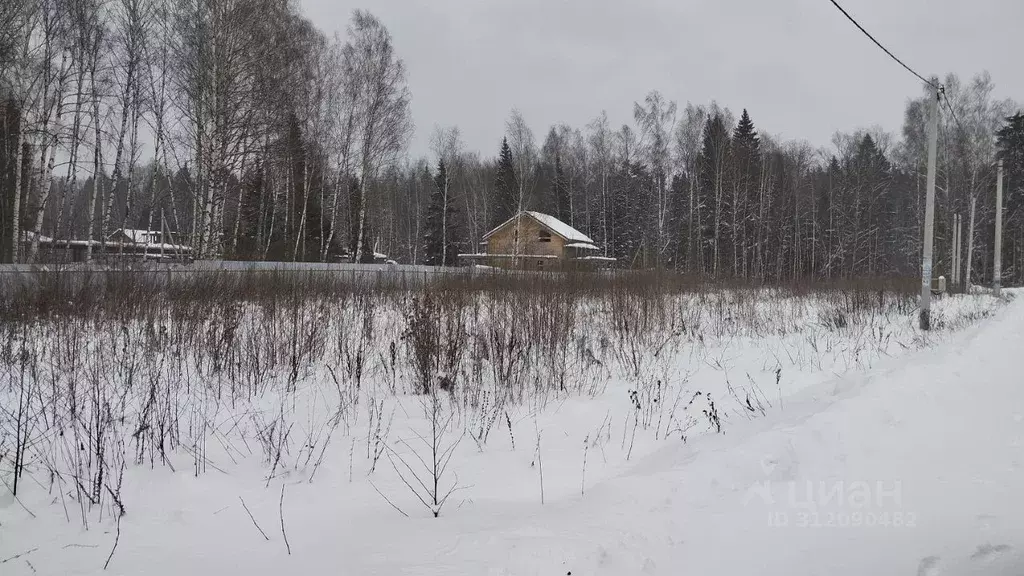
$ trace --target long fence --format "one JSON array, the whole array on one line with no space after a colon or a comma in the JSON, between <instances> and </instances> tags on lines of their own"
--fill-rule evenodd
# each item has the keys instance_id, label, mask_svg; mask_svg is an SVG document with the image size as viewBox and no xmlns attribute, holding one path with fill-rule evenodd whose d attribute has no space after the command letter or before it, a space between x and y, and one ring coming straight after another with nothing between
<instances>
[{"instance_id":1,"label":"long fence","mask_svg":"<svg viewBox=\"0 0 1024 576\"><path fill-rule=\"evenodd\" d=\"M509 271L485 267L441 267L408 265L292 262L264 262L208 260L185 263L144 262L41 264L0 264L0 297L11 297L15 294L60 287L62 293L79 293L93 290L97 293L109 293L120 285L131 285L138 288L158 290L175 286L189 286L196 290L213 289L216 282L225 280L235 283L272 278L285 282L300 281L326 282L335 286L349 286L364 289L396 289L417 288L438 280L467 280L483 278L512 281L516 280L555 279L560 273L531 271ZM611 270L592 273L607 277L617 274Z\"/></svg>"},{"instance_id":2,"label":"long fence","mask_svg":"<svg viewBox=\"0 0 1024 576\"><path fill-rule=\"evenodd\" d=\"M416 287L437 278L452 275L464 275L477 273L473 269L369 264L282 262L197 261L189 263L123 262L112 264L88 263L50 264L0 264L0 296L8 297L19 292L43 288L56 283L73 292L90 289L104 291L119 284L129 284L157 289L174 284L193 285L201 291L204 279L230 279L241 282L250 279L274 277L287 281L305 279L328 280L336 284L359 286L399 286Z\"/></svg>"}]
</instances>

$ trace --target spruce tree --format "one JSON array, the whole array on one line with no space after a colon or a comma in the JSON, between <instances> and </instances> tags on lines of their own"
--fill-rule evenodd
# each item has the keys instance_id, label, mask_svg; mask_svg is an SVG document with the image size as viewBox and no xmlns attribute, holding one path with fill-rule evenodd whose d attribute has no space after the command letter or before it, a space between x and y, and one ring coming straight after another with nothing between
<instances>
[{"instance_id":1,"label":"spruce tree","mask_svg":"<svg viewBox=\"0 0 1024 576\"><path fill-rule=\"evenodd\" d=\"M512 152L508 143L507 138L503 138L498 162L495 188L496 196L492 213L492 225L496 226L511 218L518 211L518 188Z\"/></svg>"},{"instance_id":2,"label":"spruce tree","mask_svg":"<svg viewBox=\"0 0 1024 576\"><path fill-rule=\"evenodd\" d=\"M647 167L643 163L627 161L620 164L612 175L611 190L611 201L609 219L609 243L608 250L610 255L618 259L620 266L631 267L640 265L643 260L642 250L644 249L645 233L643 222L648 210L643 201L644 191L653 185L653 180Z\"/></svg>"},{"instance_id":3,"label":"spruce tree","mask_svg":"<svg viewBox=\"0 0 1024 576\"><path fill-rule=\"evenodd\" d=\"M731 238L733 246L734 275L751 276L754 267L760 266L755 262L751 262L757 259L755 236L761 236L761 231L755 230L755 225L762 207L759 202L757 182L760 165L760 142L748 112L744 109L739 122L734 130L731 146L732 178L732 194L730 200L730 209L732 220L730 224Z\"/></svg>"},{"instance_id":4,"label":"spruce tree","mask_svg":"<svg viewBox=\"0 0 1024 576\"><path fill-rule=\"evenodd\" d=\"M997 143L998 147L997 158L1003 161L1006 187L1004 191L1008 193L1008 204L1010 199L1009 194L1024 193L1024 113L1019 112L1013 116L1006 118L1007 124L997 132Z\"/></svg>"},{"instance_id":5,"label":"spruce tree","mask_svg":"<svg viewBox=\"0 0 1024 576\"><path fill-rule=\"evenodd\" d=\"M427 210L425 221L424 242L424 264L435 266L457 266L459 247L459 229L455 207L455 203L450 196L450 190L447 167L442 159L438 165L438 172L434 179L434 185Z\"/></svg>"}]
</instances>

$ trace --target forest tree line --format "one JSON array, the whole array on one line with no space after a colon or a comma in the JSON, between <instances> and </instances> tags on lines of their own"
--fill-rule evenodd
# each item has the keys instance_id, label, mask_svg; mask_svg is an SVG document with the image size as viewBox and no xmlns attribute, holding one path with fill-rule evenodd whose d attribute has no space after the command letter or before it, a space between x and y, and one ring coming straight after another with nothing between
<instances>
[{"instance_id":1,"label":"forest tree line","mask_svg":"<svg viewBox=\"0 0 1024 576\"><path fill-rule=\"evenodd\" d=\"M372 260L379 253L402 263L456 265L459 253L476 252L483 234L524 208L553 214L593 238L620 266L666 268L719 278L765 279L911 276L919 273L925 193L927 107L934 94L929 87L906 103L904 125L898 136L873 127L836 134L828 148L773 138L756 115L711 103L681 105L654 90L633 105L631 124L613 126L604 112L583 126L556 125L536 136L526 118L513 109L490 155L465 149L457 127L434 127L429 157L411 158L405 153L413 128L405 66L386 27L369 12L355 11L344 35L329 37L308 21L293 0L8 0L0 10L0 84L0 253L5 261L31 262L39 259L39 238L103 240L120 227L166 231L202 258L302 261ZM984 72L968 80L947 74L940 118L936 218L936 272L950 274L954 214L976 218L971 252L965 223L963 257L977 282L991 277L997 157L1005 166L1003 276L1007 283L1024 284L1024 118L1016 102L993 98L994 81Z\"/></svg>"}]
</instances>

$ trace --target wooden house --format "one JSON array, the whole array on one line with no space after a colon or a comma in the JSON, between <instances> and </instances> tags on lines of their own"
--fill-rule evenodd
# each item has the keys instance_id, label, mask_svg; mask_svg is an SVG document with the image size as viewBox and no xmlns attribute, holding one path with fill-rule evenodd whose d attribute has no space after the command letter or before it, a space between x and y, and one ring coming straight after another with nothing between
<instances>
[{"instance_id":1,"label":"wooden house","mask_svg":"<svg viewBox=\"0 0 1024 576\"><path fill-rule=\"evenodd\" d=\"M107 242L118 244L141 244L158 243L162 242L162 233L158 231L143 230L137 229L118 229L108 236Z\"/></svg>"},{"instance_id":2,"label":"wooden house","mask_svg":"<svg viewBox=\"0 0 1024 576\"><path fill-rule=\"evenodd\" d=\"M481 245L485 248L483 252L474 254L459 254L462 262L505 269L537 271L550 270L591 270L609 266L616 259L603 256L601 250L591 238L551 215L530 211L522 211L486 234Z\"/></svg>"},{"instance_id":3,"label":"wooden house","mask_svg":"<svg viewBox=\"0 0 1024 576\"><path fill-rule=\"evenodd\" d=\"M22 252L27 255L34 239L38 245L37 262L47 263L68 262L84 262L91 248L92 258L98 261L135 260L182 261L189 261L193 259L192 248L184 245L164 242L161 232L142 230L119 229L108 236L106 241L73 239L59 239L41 235L37 239L34 233L27 231L22 234Z\"/></svg>"}]
</instances>

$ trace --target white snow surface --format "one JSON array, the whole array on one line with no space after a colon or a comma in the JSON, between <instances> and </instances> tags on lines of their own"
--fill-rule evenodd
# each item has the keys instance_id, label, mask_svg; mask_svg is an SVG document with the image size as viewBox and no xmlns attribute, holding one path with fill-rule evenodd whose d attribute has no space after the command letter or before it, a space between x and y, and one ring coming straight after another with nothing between
<instances>
[{"instance_id":1,"label":"white snow surface","mask_svg":"<svg viewBox=\"0 0 1024 576\"><path fill-rule=\"evenodd\" d=\"M59 495L38 478L18 501L0 488L0 574L110 574L170 576L183 574L504 575L664 575L697 574L860 575L1024 574L1024 382L1019 364L1024 346L1024 298L1018 297L995 315L924 348L877 359L864 369L859 358L841 375L818 374L778 393L780 398L762 417L729 419L723 434L641 441L629 460L618 454L628 428L618 419L604 441L603 422L611 399L576 397L536 408L526 423L517 421L514 450L503 426L481 452L466 438L453 465L462 487L437 519L420 507L383 462L371 477L359 457L368 442L355 433L335 439L332 456L311 482L307 472L271 478L257 460L217 458L219 468L194 477L190 458L181 459L174 473L163 467L133 466L126 471L120 538L107 572L102 569L115 539L115 525L107 516L84 529L73 508L67 517ZM409 437L409 429L424 429L415 399L388 405L397 412L393 434ZM742 380L743 365L761 360L734 356L725 346L721 362L736 367L735 381ZM540 503L538 463L544 472L545 503ZM610 385L605 395L619 402L625 392ZM378 490L410 515L404 518L383 500ZM242 508L243 500L265 537ZM292 551L286 553L281 523Z\"/></svg>"}]
</instances>

